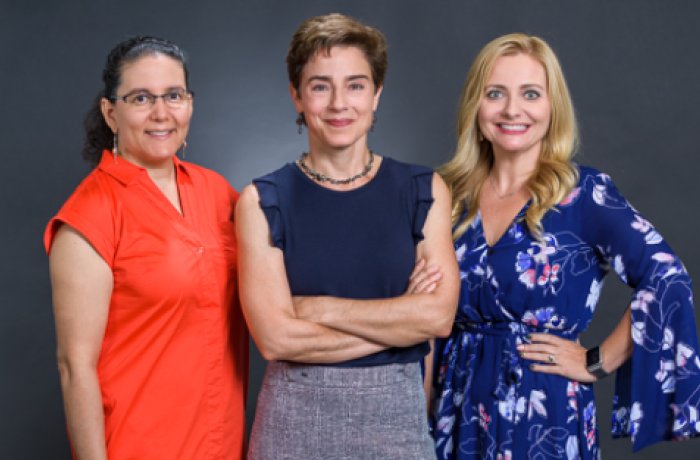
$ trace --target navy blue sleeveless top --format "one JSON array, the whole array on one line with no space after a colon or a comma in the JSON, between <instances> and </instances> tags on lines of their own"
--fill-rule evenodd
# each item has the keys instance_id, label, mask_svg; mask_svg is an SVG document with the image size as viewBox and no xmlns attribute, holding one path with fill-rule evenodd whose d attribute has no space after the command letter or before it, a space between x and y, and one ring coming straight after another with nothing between
<instances>
[{"instance_id":1,"label":"navy blue sleeveless top","mask_svg":"<svg viewBox=\"0 0 700 460\"><path fill-rule=\"evenodd\" d=\"M415 264L416 244L423 239L422 229L432 202L432 169L403 163L384 156L376 176L362 187L348 191L334 191L321 186L306 176L293 162L276 171L253 181L260 195L260 205L267 219L273 244L283 251L286 270L292 295L327 296L358 299L390 298L403 294L408 286L408 279ZM422 358L430 349L425 342L409 347L388 349L368 356L332 365L346 367L415 362Z\"/></svg>"}]
</instances>

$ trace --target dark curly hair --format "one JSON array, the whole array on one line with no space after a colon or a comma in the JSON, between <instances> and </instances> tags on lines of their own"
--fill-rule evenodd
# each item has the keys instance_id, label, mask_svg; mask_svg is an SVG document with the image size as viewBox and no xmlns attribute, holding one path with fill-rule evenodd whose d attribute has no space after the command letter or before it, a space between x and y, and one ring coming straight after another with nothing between
<instances>
[{"instance_id":1,"label":"dark curly hair","mask_svg":"<svg viewBox=\"0 0 700 460\"><path fill-rule=\"evenodd\" d=\"M135 36L121 42L112 49L107 58L102 74L104 86L95 99L84 120L85 138L82 155L85 160L94 166L99 163L103 150L112 148L114 135L112 131L106 123L101 110L101 100L105 98L109 99L115 96L117 89L121 82L121 74L124 66L144 56L159 54L173 58L181 64L184 70L186 86L188 82L188 73L185 54L176 44L164 39L147 36Z\"/></svg>"}]
</instances>

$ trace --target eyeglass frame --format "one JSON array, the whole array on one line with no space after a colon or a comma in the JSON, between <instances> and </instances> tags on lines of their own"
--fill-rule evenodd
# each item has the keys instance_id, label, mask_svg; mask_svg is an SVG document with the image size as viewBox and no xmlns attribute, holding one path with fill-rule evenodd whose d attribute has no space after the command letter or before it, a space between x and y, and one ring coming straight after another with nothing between
<instances>
[{"instance_id":1,"label":"eyeglass frame","mask_svg":"<svg viewBox=\"0 0 700 460\"><path fill-rule=\"evenodd\" d=\"M135 90L121 96L113 95L107 99L114 104L118 99L127 104L134 107L154 107L158 98L162 99L165 105L172 107L164 97L176 91L172 90L157 95L145 90ZM149 104L148 105L138 105L128 102L126 98L137 94L143 95L148 98ZM193 99L195 94L194 91L188 89L184 89L185 97L184 101L188 101Z\"/></svg>"}]
</instances>

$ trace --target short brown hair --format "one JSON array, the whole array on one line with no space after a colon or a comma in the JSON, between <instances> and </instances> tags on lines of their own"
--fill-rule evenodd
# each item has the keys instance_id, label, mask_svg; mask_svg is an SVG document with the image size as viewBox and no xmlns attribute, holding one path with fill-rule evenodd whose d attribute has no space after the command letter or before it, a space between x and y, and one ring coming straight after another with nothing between
<instances>
[{"instance_id":1,"label":"short brown hair","mask_svg":"<svg viewBox=\"0 0 700 460\"><path fill-rule=\"evenodd\" d=\"M371 68L372 78L376 89L382 86L387 68L387 45L384 35L378 30L364 24L353 18L337 13L313 17L304 21L295 32L292 38L286 59L289 79L294 88L298 91L300 86L300 80L303 67L318 52L323 50L328 54L333 46L353 46L362 50Z\"/></svg>"}]
</instances>

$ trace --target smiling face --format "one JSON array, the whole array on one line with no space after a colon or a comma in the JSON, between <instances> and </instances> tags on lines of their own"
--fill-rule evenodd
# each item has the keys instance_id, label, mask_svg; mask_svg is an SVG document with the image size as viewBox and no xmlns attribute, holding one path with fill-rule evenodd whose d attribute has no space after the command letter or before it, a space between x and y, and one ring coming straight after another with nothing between
<instances>
[{"instance_id":1,"label":"smiling face","mask_svg":"<svg viewBox=\"0 0 700 460\"><path fill-rule=\"evenodd\" d=\"M170 161L184 141L188 131L192 110L191 100L179 107L167 105L163 98L156 98L154 105L136 106L126 102L120 97L140 92L156 95L164 94L176 90L186 90L186 84L184 70L181 63L174 59L160 54L143 56L123 66L120 77L120 84L115 94L117 98L114 103L106 99L102 99L102 111L106 122L117 135L119 153L129 161L143 167L155 167Z\"/></svg>"},{"instance_id":2,"label":"smiling face","mask_svg":"<svg viewBox=\"0 0 700 460\"><path fill-rule=\"evenodd\" d=\"M298 93L290 84L290 89L296 110L304 113L309 135L310 150L340 150L358 146L365 148L367 133L371 126L374 112L378 106L381 88L375 89L370 66L363 52L355 46L334 46L327 54L324 49L316 53L303 67Z\"/></svg>"},{"instance_id":3,"label":"smiling face","mask_svg":"<svg viewBox=\"0 0 700 460\"><path fill-rule=\"evenodd\" d=\"M547 81L544 66L528 54L521 54L502 56L497 59L486 82L478 113L478 123L483 136L490 141L497 156L504 153L521 154L538 157L540 152L542 141L548 130L551 117L551 106L547 91Z\"/></svg>"}]
</instances>

